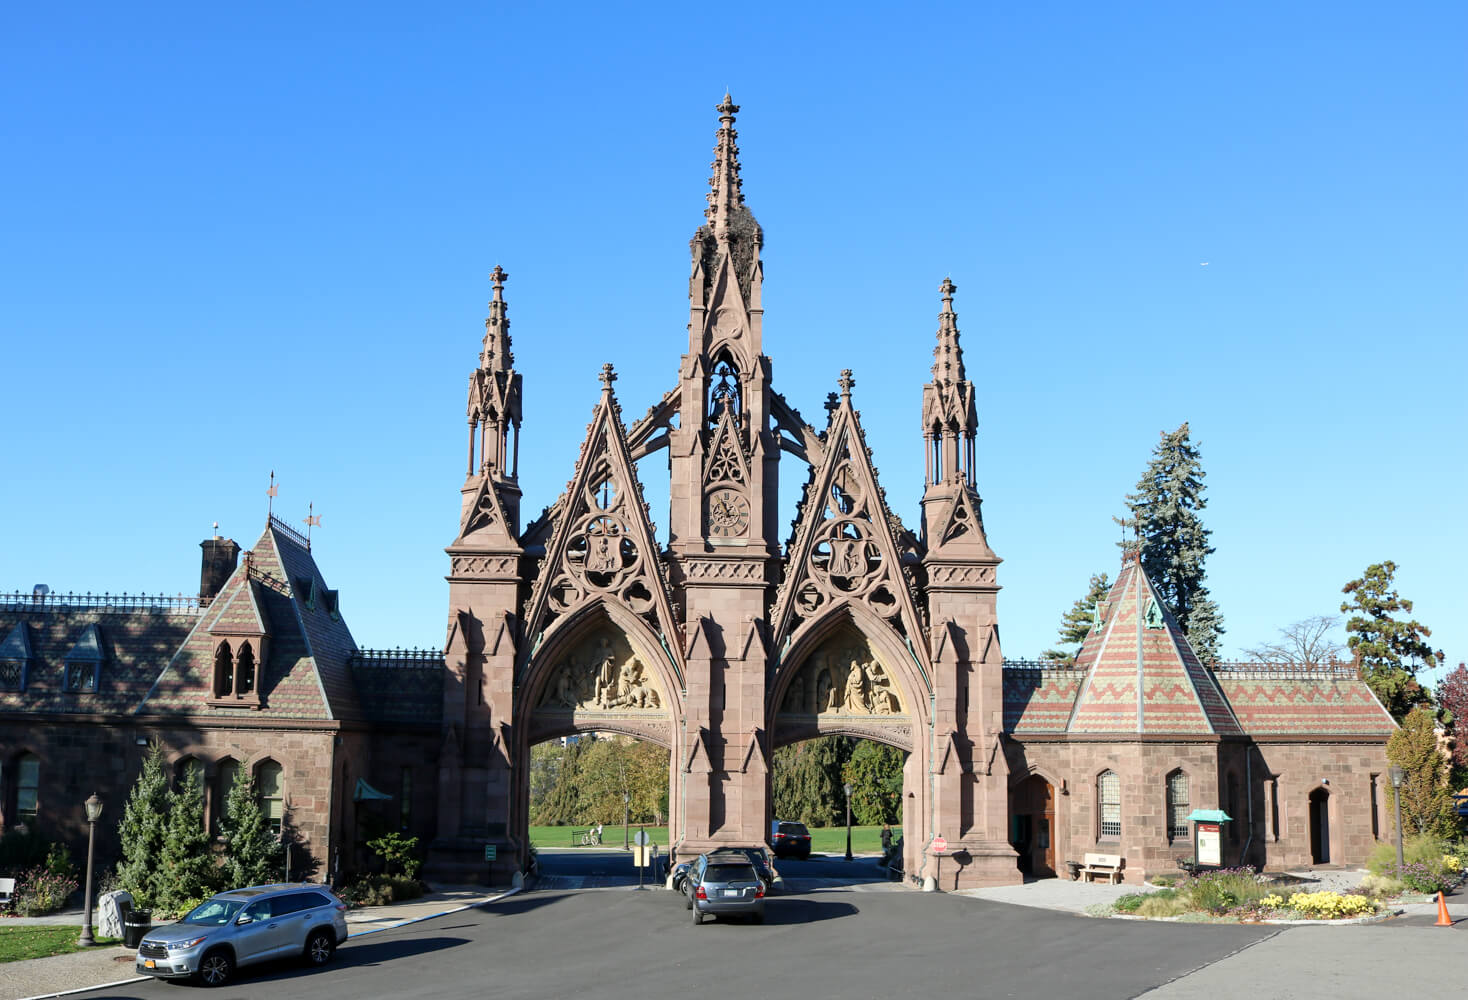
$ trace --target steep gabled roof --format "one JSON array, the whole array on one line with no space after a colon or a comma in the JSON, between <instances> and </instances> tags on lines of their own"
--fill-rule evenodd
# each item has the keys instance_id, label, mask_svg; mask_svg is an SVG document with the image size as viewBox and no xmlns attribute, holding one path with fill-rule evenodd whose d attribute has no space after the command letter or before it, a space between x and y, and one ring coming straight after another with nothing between
<instances>
[{"instance_id":1,"label":"steep gabled roof","mask_svg":"<svg viewBox=\"0 0 1468 1000\"><path fill-rule=\"evenodd\" d=\"M1398 727L1361 678L1354 665L1330 663L1311 666L1262 664L1221 664L1215 675L1242 725L1253 737L1286 736L1388 736Z\"/></svg>"},{"instance_id":2,"label":"steep gabled roof","mask_svg":"<svg viewBox=\"0 0 1468 1000\"><path fill-rule=\"evenodd\" d=\"M1107 597L1105 620L1092 628L1077 657L1077 666L1088 671L1066 729L1073 733L1124 733L1241 735L1242 730L1213 676L1199 661L1174 618L1135 559L1128 559Z\"/></svg>"}]
</instances>

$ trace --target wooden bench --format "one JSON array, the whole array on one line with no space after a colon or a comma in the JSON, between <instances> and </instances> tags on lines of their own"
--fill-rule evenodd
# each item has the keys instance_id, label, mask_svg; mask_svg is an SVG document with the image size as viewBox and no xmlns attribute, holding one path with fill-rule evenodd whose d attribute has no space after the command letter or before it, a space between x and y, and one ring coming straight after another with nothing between
<instances>
[{"instance_id":1,"label":"wooden bench","mask_svg":"<svg viewBox=\"0 0 1468 1000\"><path fill-rule=\"evenodd\" d=\"M1087 853L1083 863L1079 869L1079 873L1083 880L1088 882L1095 881L1097 876L1105 876L1109 883L1115 884L1120 882L1122 870L1124 866L1124 858L1114 855Z\"/></svg>"}]
</instances>

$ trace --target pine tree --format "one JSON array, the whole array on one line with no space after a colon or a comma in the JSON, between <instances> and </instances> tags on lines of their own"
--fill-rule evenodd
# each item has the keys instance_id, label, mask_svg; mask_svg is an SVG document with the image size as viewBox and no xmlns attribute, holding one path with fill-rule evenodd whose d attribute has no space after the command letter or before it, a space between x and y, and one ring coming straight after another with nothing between
<instances>
[{"instance_id":1,"label":"pine tree","mask_svg":"<svg viewBox=\"0 0 1468 1000\"><path fill-rule=\"evenodd\" d=\"M205 826L202 777L196 764L182 777L181 786L167 794L167 817L164 840L159 855L159 873L155 903L161 908L180 915L215 890L219 881L219 866L212 852L209 835Z\"/></svg>"},{"instance_id":2,"label":"pine tree","mask_svg":"<svg viewBox=\"0 0 1468 1000\"><path fill-rule=\"evenodd\" d=\"M1415 706L1430 704L1431 696L1416 680L1417 666L1434 667L1441 654L1434 653L1425 641L1431 634L1430 630L1414 620L1400 621L1394 615L1411 613L1414 602L1401 597L1392 587L1396 564L1390 560L1368 567L1362 577L1347 583L1341 591L1350 598L1341 605L1341 612L1350 615L1346 625L1348 647L1359 659L1363 678L1388 710L1400 723Z\"/></svg>"},{"instance_id":3,"label":"pine tree","mask_svg":"<svg viewBox=\"0 0 1468 1000\"><path fill-rule=\"evenodd\" d=\"M1216 551L1207 543L1212 532L1204 527L1199 516L1207 504L1199 451L1191 442L1186 421L1175 432L1164 432L1134 493L1125 497L1130 517L1116 520L1135 531L1136 539L1122 542L1123 550L1132 551L1140 544L1142 566L1203 662L1216 660L1224 619L1204 584L1206 557Z\"/></svg>"},{"instance_id":4,"label":"pine tree","mask_svg":"<svg viewBox=\"0 0 1468 1000\"><path fill-rule=\"evenodd\" d=\"M1042 653L1042 659L1068 664L1074 663L1075 657L1094 623L1097 605L1108 594L1111 585L1107 573L1090 576L1088 591L1085 596L1076 600L1071 609L1064 614L1058 631L1059 641L1063 644L1076 646L1076 650L1050 649Z\"/></svg>"},{"instance_id":5,"label":"pine tree","mask_svg":"<svg viewBox=\"0 0 1468 1000\"><path fill-rule=\"evenodd\" d=\"M268 884L281 878L283 855L282 845L272 830L258 798L253 780L242 774L233 783L229 791L221 827L225 848L224 868L225 880L232 887Z\"/></svg>"},{"instance_id":6,"label":"pine tree","mask_svg":"<svg viewBox=\"0 0 1468 1000\"><path fill-rule=\"evenodd\" d=\"M159 860L166 837L169 789L164 770L164 750L160 742L152 741L144 756L142 770L129 796L119 828L122 858L117 867L118 886L132 894L134 908L151 909L157 901L160 870Z\"/></svg>"},{"instance_id":7,"label":"pine tree","mask_svg":"<svg viewBox=\"0 0 1468 1000\"><path fill-rule=\"evenodd\" d=\"M1388 760L1405 771L1401 792L1401 809L1403 832L1408 835L1423 833L1450 837L1456 830L1456 815L1447 783L1448 773L1447 761L1440 749L1432 711L1426 708L1417 708L1408 713L1401 726L1388 740L1386 749ZM1396 790L1389 782L1387 788L1387 808L1394 811Z\"/></svg>"},{"instance_id":8,"label":"pine tree","mask_svg":"<svg viewBox=\"0 0 1468 1000\"><path fill-rule=\"evenodd\" d=\"M801 821L811 826L825 827L844 823L845 798L843 788L843 770L852 756L855 740L844 736L825 736L776 750L771 786L776 818Z\"/></svg>"}]
</instances>

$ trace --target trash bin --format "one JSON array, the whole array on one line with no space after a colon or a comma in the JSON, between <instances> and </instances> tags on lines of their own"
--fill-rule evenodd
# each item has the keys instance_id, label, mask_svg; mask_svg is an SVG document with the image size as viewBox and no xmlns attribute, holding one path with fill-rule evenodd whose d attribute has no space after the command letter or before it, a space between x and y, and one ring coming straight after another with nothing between
<instances>
[{"instance_id":1,"label":"trash bin","mask_svg":"<svg viewBox=\"0 0 1468 1000\"><path fill-rule=\"evenodd\" d=\"M125 916L124 927L124 946L130 948L138 948L143 938L151 927L151 912L146 910L132 910Z\"/></svg>"}]
</instances>

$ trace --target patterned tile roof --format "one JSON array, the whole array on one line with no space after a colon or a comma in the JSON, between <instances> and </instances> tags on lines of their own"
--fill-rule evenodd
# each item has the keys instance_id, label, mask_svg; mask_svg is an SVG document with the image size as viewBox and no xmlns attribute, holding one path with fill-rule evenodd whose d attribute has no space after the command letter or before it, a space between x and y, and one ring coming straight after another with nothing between
<instances>
[{"instance_id":1,"label":"patterned tile roof","mask_svg":"<svg viewBox=\"0 0 1468 1000\"><path fill-rule=\"evenodd\" d=\"M1065 732L1085 672L1075 667L1040 661L1005 662L1003 672L1004 728L1009 734Z\"/></svg>"},{"instance_id":2,"label":"patterned tile roof","mask_svg":"<svg viewBox=\"0 0 1468 1000\"><path fill-rule=\"evenodd\" d=\"M1211 673L1200 663L1172 615L1138 564L1128 559L1107 597L1105 621L1093 627L1077 656L1077 666L1088 670L1067 729L1074 733L1128 733L1237 735L1243 732Z\"/></svg>"},{"instance_id":3,"label":"patterned tile roof","mask_svg":"<svg viewBox=\"0 0 1468 1000\"><path fill-rule=\"evenodd\" d=\"M1276 736L1389 736L1397 726L1351 664L1332 664L1308 667L1265 664L1221 664L1215 675L1245 730L1255 737Z\"/></svg>"},{"instance_id":4,"label":"patterned tile roof","mask_svg":"<svg viewBox=\"0 0 1468 1000\"><path fill-rule=\"evenodd\" d=\"M126 714L138 706L155 679L199 619L199 609L189 606L143 606L120 599L112 606L89 600L73 606L64 597L41 603L0 603L0 634L5 635L3 660L29 651L24 690L8 687L0 691L0 713L73 713ZM96 692L67 692L64 685L65 663L80 648L82 655L100 657L99 683Z\"/></svg>"},{"instance_id":5,"label":"patterned tile roof","mask_svg":"<svg viewBox=\"0 0 1468 1000\"><path fill-rule=\"evenodd\" d=\"M348 663L364 713L369 721L380 724L419 724L437 726L441 723L443 706L444 660L441 652L410 650L359 650Z\"/></svg>"},{"instance_id":6,"label":"patterned tile roof","mask_svg":"<svg viewBox=\"0 0 1468 1000\"><path fill-rule=\"evenodd\" d=\"M238 567L160 677L139 714L201 713L226 718L233 716L262 718L327 719L358 718L362 715L345 664L356 646L308 549L272 519L248 556ZM269 643L260 686L260 709L208 706L206 702L212 679L215 631L225 634L249 633L257 622L268 625Z\"/></svg>"}]
</instances>

